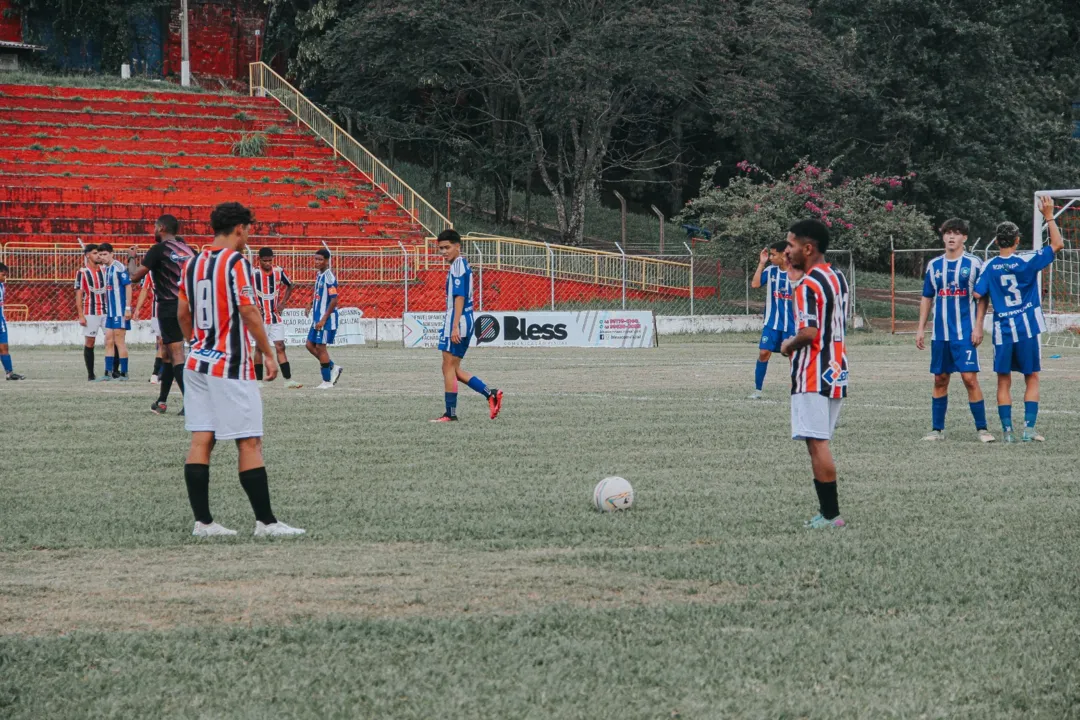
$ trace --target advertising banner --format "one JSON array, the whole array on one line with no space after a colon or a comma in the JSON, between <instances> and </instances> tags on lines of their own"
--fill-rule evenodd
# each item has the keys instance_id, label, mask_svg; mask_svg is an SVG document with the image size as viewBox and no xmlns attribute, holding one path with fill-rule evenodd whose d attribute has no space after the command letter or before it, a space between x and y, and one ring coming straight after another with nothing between
<instances>
[{"instance_id":1,"label":"advertising banner","mask_svg":"<svg viewBox=\"0 0 1080 720\"><path fill-rule=\"evenodd\" d=\"M655 347L655 323L652 311L583 311L577 312L524 311L520 312L483 312L474 314L474 330L469 347L583 347L638 348ZM403 341L406 348L432 349L437 347L444 320L444 313L406 313L403 318Z\"/></svg>"},{"instance_id":2,"label":"advertising banner","mask_svg":"<svg viewBox=\"0 0 1080 720\"><path fill-rule=\"evenodd\" d=\"M365 335L361 320L363 314L360 309L353 307L338 308L339 319L337 332L333 346L365 345ZM304 346L312 323L308 309L291 308L281 311L282 321L285 325L285 340L286 346Z\"/></svg>"}]
</instances>

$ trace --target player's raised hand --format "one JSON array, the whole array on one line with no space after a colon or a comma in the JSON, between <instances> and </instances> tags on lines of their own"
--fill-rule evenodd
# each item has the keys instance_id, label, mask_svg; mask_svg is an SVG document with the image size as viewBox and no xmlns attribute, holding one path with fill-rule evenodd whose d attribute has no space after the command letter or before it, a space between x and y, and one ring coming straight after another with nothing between
<instances>
[{"instance_id":1,"label":"player's raised hand","mask_svg":"<svg viewBox=\"0 0 1080 720\"><path fill-rule=\"evenodd\" d=\"M263 360L263 376L265 381L272 381L278 376L278 365L276 361L276 358L270 355L264 355Z\"/></svg>"},{"instance_id":2,"label":"player's raised hand","mask_svg":"<svg viewBox=\"0 0 1080 720\"><path fill-rule=\"evenodd\" d=\"M918 350L925 350L925 331L922 329L918 329L915 336L915 344Z\"/></svg>"},{"instance_id":3,"label":"player's raised hand","mask_svg":"<svg viewBox=\"0 0 1080 720\"><path fill-rule=\"evenodd\" d=\"M1054 201L1052 197L1046 196L1040 197L1039 209L1043 216L1045 221L1049 222L1053 221L1054 207Z\"/></svg>"},{"instance_id":4,"label":"player's raised hand","mask_svg":"<svg viewBox=\"0 0 1080 720\"><path fill-rule=\"evenodd\" d=\"M762 249L759 255L759 261L761 265L765 265L769 259L769 252L768 248L764 248L766 249Z\"/></svg>"},{"instance_id":5,"label":"player's raised hand","mask_svg":"<svg viewBox=\"0 0 1080 720\"><path fill-rule=\"evenodd\" d=\"M139 250L138 246L131 246L128 250L128 258L137 258L138 256Z\"/></svg>"}]
</instances>

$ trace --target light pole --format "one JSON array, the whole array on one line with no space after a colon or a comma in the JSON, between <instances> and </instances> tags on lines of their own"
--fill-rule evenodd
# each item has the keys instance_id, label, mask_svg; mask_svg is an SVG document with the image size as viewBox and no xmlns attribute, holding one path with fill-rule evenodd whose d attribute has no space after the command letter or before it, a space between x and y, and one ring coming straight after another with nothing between
<instances>
[{"instance_id":1,"label":"light pole","mask_svg":"<svg viewBox=\"0 0 1080 720\"><path fill-rule=\"evenodd\" d=\"M188 0L181 0L181 40L182 44L181 53L181 85L187 87L191 85L190 66L189 38L188 17Z\"/></svg>"},{"instance_id":2,"label":"light pole","mask_svg":"<svg viewBox=\"0 0 1080 720\"><path fill-rule=\"evenodd\" d=\"M626 246L626 223L627 207L625 198L617 191L614 191L614 194L619 201L621 206L621 240L622 246Z\"/></svg>"}]
</instances>

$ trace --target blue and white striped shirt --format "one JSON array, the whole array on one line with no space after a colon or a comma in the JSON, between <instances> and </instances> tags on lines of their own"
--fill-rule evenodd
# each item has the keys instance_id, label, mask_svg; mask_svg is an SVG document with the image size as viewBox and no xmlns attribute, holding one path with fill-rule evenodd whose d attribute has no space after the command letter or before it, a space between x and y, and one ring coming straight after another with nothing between
<instances>
[{"instance_id":1,"label":"blue and white striped shirt","mask_svg":"<svg viewBox=\"0 0 1080 720\"><path fill-rule=\"evenodd\" d=\"M764 329L778 330L787 335L794 333L794 319L792 313L792 289L788 273L777 266L773 265L766 268L762 271L760 282L767 290L766 299Z\"/></svg>"},{"instance_id":2,"label":"blue and white striped shirt","mask_svg":"<svg viewBox=\"0 0 1080 720\"><path fill-rule=\"evenodd\" d=\"M1039 292L1038 280L1040 271L1050 265L1055 257L1051 246L1044 246L1037 251L1013 254L1008 257L996 257L988 260L975 290L980 297L989 296L993 306L994 345L1000 345L1035 337L1046 330Z\"/></svg>"},{"instance_id":3,"label":"blue and white striped shirt","mask_svg":"<svg viewBox=\"0 0 1080 720\"><path fill-rule=\"evenodd\" d=\"M338 285L335 274L328 268L317 275L313 294L312 317L311 321L313 325L321 320L332 299L338 296ZM327 320L325 329L335 331L338 327L338 311L336 307Z\"/></svg>"},{"instance_id":4,"label":"blue and white striped shirt","mask_svg":"<svg viewBox=\"0 0 1080 720\"><path fill-rule=\"evenodd\" d=\"M451 263L448 273L446 283L447 304L443 330L443 337L448 339L451 335L454 310L454 298L459 297L464 297L464 305L462 315L460 333L464 342L470 337L473 323L473 280L471 268L464 256L460 256Z\"/></svg>"},{"instance_id":5,"label":"blue and white striped shirt","mask_svg":"<svg viewBox=\"0 0 1080 720\"><path fill-rule=\"evenodd\" d=\"M125 265L115 260L105 271L107 291L107 316L113 318L122 318L128 308L126 289L131 283L129 274Z\"/></svg>"},{"instance_id":6,"label":"blue and white striped shirt","mask_svg":"<svg viewBox=\"0 0 1080 720\"><path fill-rule=\"evenodd\" d=\"M976 313L974 289L982 272L982 263L976 256L965 253L958 258L950 260L944 255L936 257L928 263L924 276L923 297L934 298L934 321L931 340L942 342L970 341Z\"/></svg>"}]
</instances>

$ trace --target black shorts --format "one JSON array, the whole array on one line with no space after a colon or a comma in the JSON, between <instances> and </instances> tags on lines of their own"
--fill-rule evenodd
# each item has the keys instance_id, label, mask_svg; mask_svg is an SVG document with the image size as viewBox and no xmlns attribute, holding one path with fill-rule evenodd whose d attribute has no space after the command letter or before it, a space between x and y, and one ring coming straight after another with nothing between
<instances>
[{"instance_id":1,"label":"black shorts","mask_svg":"<svg viewBox=\"0 0 1080 720\"><path fill-rule=\"evenodd\" d=\"M159 316L160 332L161 340L163 344L181 343L184 339L178 320L175 316Z\"/></svg>"}]
</instances>

